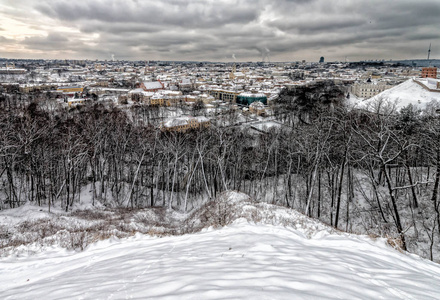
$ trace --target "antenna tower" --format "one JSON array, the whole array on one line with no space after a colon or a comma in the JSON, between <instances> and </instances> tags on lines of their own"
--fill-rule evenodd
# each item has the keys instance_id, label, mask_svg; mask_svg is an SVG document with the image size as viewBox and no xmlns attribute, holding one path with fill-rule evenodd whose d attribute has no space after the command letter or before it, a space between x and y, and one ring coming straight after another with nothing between
<instances>
[{"instance_id":1,"label":"antenna tower","mask_svg":"<svg viewBox=\"0 0 440 300\"><path fill-rule=\"evenodd\" d=\"M428 51L428 58L427 58L429 62L431 50L431 43L430 43Z\"/></svg>"}]
</instances>

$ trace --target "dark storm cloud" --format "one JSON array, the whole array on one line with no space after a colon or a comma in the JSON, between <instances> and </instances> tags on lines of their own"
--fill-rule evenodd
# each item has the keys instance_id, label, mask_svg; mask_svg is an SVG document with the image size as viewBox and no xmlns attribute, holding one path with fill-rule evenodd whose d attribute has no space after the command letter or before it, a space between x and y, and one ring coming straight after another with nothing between
<instances>
[{"instance_id":1,"label":"dark storm cloud","mask_svg":"<svg viewBox=\"0 0 440 300\"><path fill-rule=\"evenodd\" d=\"M46 34L24 38L21 42L28 50L44 50L73 53L76 58L84 56L88 58L108 58L113 52L118 58L139 59L193 59L214 60L229 59L234 55L239 60L259 60L268 55L274 60L284 60L289 57L311 58L316 59L317 54L340 59L348 55L362 59L382 59L376 55L383 55L387 58L411 58L424 48L433 43L433 56L440 51L434 52L436 42L440 48L438 28L439 24L440 6L437 0L420 0L416 2L407 0L392 1L374 0L367 1L345 0L216 0L166 0L162 1L122 0L42 0L37 3L30 0L0 0L5 3L3 13L23 22L26 18L34 20L29 26L36 28L45 28ZM59 24L60 28L48 29L45 22ZM66 33L61 28L69 28Z\"/></svg>"}]
</instances>

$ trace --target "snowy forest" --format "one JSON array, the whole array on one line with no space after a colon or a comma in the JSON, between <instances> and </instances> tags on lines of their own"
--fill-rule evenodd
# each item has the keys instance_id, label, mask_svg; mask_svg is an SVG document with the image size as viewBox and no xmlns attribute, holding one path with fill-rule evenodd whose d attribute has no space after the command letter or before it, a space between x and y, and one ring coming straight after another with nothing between
<instances>
[{"instance_id":1,"label":"snowy forest","mask_svg":"<svg viewBox=\"0 0 440 300\"><path fill-rule=\"evenodd\" d=\"M440 117L437 113L440 104L432 102L423 112L408 106L396 112L395 106L380 100L369 111L351 109L345 105L346 92L338 86L319 84L310 88L284 90L274 105L275 117L286 126L265 133L253 131L244 126L217 126L185 132L165 132L147 122L135 122L148 116L157 115L157 109L146 106L135 106L125 109L100 103L93 103L70 110L59 110L48 104L51 100L38 97L24 101L16 97L0 100L0 209L15 208L30 202L40 206L63 208L66 212L85 195L110 209L161 207L185 213L189 212L228 189L248 194L256 202L266 202L292 208L343 231L387 237L394 240L401 248L439 262L440 214L439 196L440 174ZM238 112L230 110L229 114L232 119Z\"/></svg>"}]
</instances>

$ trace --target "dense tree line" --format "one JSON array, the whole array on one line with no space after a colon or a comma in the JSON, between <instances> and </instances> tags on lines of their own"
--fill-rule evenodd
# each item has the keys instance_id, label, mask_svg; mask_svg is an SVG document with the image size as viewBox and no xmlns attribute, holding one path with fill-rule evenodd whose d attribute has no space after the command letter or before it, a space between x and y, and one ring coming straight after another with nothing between
<instances>
[{"instance_id":1,"label":"dense tree line","mask_svg":"<svg viewBox=\"0 0 440 300\"><path fill-rule=\"evenodd\" d=\"M212 128L181 133L162 131L149 123L133 121L151 113L149 107L127 110L96 104L69 111L50 110L44 101L33 101L25 106L4 100L0 114L0 205L1 209L12 208L31 202L50 207L57 205L67 211L85 195L107 206L138 208L158 206L187 211L198 205L202 199L214 199L220 192L231 189L248 193L253 199L291 207L340 229L362 233L376 234L395 238L402 248L417 251L419 242L427 245L428 252L422 254L432 259L438 251L439 225L440 145L440 122L436 113L437 103L432 103L423 113L410 106L398 112L380 102L368 112L349 110L340 101L343 94L330 89L336 99L321 95L318 101L306 109L302 104L285 104L279 118L287 126L265 133L237 127ZM308 122L289 122L301 118Z\"/></svg>"}]
</instances>

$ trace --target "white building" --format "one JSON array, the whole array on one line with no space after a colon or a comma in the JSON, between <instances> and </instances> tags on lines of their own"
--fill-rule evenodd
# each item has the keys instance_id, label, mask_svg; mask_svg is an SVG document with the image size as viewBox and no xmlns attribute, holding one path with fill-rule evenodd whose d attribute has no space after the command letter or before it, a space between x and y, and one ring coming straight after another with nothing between
<instances>
[{"instance_id":1,"label":"white building","mask_svg":"<svg viewBox=\"0 0 440 300\"><path fill-rule=\"evenodd\" d=\"M370 83L363 83L361 84L357 83L352 86L352 93L361 98L370 98L384 91L393 87L393 86L388 84L384 82L374 83L376 82L372 82Z\"/></svg>"}]
</instances>

